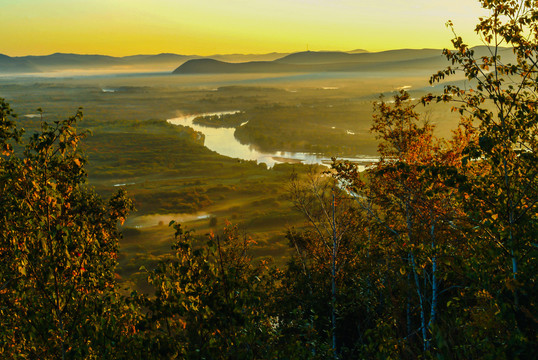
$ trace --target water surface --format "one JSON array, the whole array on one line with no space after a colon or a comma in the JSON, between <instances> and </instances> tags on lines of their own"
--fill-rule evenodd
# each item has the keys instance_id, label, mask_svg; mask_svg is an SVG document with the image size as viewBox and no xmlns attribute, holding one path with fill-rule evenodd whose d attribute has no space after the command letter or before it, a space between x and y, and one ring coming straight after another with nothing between
<instances>
[{"instance_id":1,"label":"water surface","mask_svg":"<svg viewBox=\"0 0 538 360\"><path fill-rule=\"evenodd\" d=\"M272 152L264 152L257 150L254 146L242 144L234 137L235 128L231 127L221 127L217 128L194 124L193 121L196 117L203 116L210 116L240 113L239 109L232 111L227 111L208 113L184 115L176 118L169 119L168 122L175 125L188 126L205 135L205 140L204 144L207 148L216 152L224 156L263 163L272 168L276 163L295 162L306 164L318 164L328 166L332 162L330 158L324 155L312 153L280 151ZM376 158L358 156L353 158L341 158L339 159L366 163L378 161ZM364 166L360 166L361 172ZM241 126L246 125L245 121Z\"/></svg>"}]
</instances>

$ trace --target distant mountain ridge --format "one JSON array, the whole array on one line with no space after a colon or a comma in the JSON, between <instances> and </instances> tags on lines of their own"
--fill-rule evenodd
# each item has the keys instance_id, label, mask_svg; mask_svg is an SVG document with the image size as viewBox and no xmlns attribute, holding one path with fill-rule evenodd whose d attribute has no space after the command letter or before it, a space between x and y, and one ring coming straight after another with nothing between
<instances>
[{"instance_id":1,"label":"distant mountain ridge","mask_svg":"<svg viewBox=\"0 0 538 360\"><path fill-rule=\"evenodd\" d=\"M86 55L67 53L54 53L54 54L43 56L28 56L17 58L26 60L38 68L43 67L57 66L61 67L82 66L87 66L91 64L94 66L113 66L117 65L122 61L118 58L104 55Z\"/></svg>"},{"instance_id":2,"label":"distant mountain ridge","mask_svg":"<svg viewBox=\"0 0 538 360\"><path fill-rule=\"evenodd\" d=\"M255 61L239 63L230 63L207 58L201 59L191 59L182 64L174 70L172 74L223 74L246 73L309 73L332 72L369 72L406 71L431 73L450 65L440 49L402 49L377 52L369 52L358 49L351 52L331 51L308 51L293 53L271 61ZM499 53L504 61L513 61L513 54L509 48L500 48ZM483 46L473 47L476 57L490 55L487 48Z\"/></svg>"},{"instance_id":3,"label":"distant mountain ridge","mask_svg":"<svg viewBox=\"0 0 538 360\"><path fill-rule=\"evenodd\" d=\"M8 56L0 54L0 73L32 73L39 72L39 69L35 67L32 63L25 59L12 58Z\"/></svg>"},{"instance_id":4,"label":"distant mountain ridge","mask_svg":"<svg viewBox=\"0 0 538 360\"><path fill-rule=\"evenodd\" d=\"M208 59L192 59L187 61L174 70L172 74L212 74L235 73L271 73L280 72L284 73L295 72L299 73L312 72L346 72L369 71L384 71L389 67L395 70L427 68L437 68L447 64L441 50L431 49L401 49L375 53L365 52L352 53L332 51L315 52L311 51L300 52L287 55L272 61L264 61L237 63L230 63Z\"/></svg>"},{"instance_id":5,"label":"distant mountain ridge","mask_svg":"<svg viewBox=\"0 0 538 360\"><path fill-rule=\"evenodd\" d=\"M133 67L150 68L154 70L165 71L171 71L181 64L192 59L201 59L205 57L197 55L184 55L169 53L164 53L153 55L147 55L143 54L120 57L109 56L105 55L96 55L65 53L55 53L48 55L33 55L18 57L12 57L0 54L0 73L34 73L74 69L117 69ZM264 54L217 54L209 57L229 62L260 60L267 61L271 61L282 57L288 55L288 53L274 53Z\"/></svg>"},{"instance_id":6,"label":"distant mountain ridge","mask_svg":"<svg viewBox=\"0 0 538 360\"><path fill-rule=\"evenodd\" d=\"M8 74L45 72L78 69L85 70L105 69L127 71L131 69L170 72L174 74L209 74L242 73L290 73L325 72L384 71L388 69L399 70L438 70L448 64L440 49L403 49L378 52L369 52L360 48L349 52L337 51L306 51L294 53L240 54L218 54L206 57L195 55L184 55L169 53L150 55L143 54L120 57L63 53L55 53L50 55L13 57L0 54L0 73ZM482 46L473 48L476 57L489 55L487 47ZM510 60L514 57L509 49L500 49L502 60Z\"/></svg>"},{"instance_id":7,"label":"distant mountain ridge","mask_svg":"<svg viewBox=\"0 0 538 360\"><path fill-rule=\"evenodd\" d=\"M345 52L329 51L318 52L310 51L303 52L299 52L288 55L274 61L281 63L294 64L319 64L341 62L352 62L356 58L356 54L353 54Z\"/></svg>"},{"instance_id":8,"label":"distant mountain ridge","mask_svg":"<svg viewBox=\"0 0 538 360\"><path fill-rule=\"evenodd\" d=\"M255 73L294 72L298 72L302 71L302 67L297 65L280 63L273 61L256 61L240 63L233 63L225 62L208 58L198 59L189 60L173 71L173 74L201 74L224 73Z\"/></svg>"}]
</instances>

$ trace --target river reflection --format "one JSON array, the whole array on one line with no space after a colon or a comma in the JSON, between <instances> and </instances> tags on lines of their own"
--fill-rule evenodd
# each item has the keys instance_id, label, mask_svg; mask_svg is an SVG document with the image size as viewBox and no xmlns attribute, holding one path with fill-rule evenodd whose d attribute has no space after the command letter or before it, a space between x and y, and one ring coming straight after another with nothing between
<instances>
[{"instance_id":1,"label":"river reflection","mask_svg":"<svg viewBox=\"0 0 538 360\"><path fill-rule=\"evenodd\" d=\"M219 112L185 115L175 118L169 119L168 122L175 125L188 126L205 135L205 140L204 144L207 148L227 157L236 158L246 160L253 160L257 162L266 164L269 168L273 167L277 163L292 162L307 164L317 164L330 166L331 160L329 157L311 153L278 151L273 153L261 152L256 149L251 145L242 144L234 137L235 128L225 127L215 128L194 124L193 121L196 117L203 116L225 115L238 113L241 111L225 111ZM356 157L354 158L341 158L339 159L365 163L378 161L374 158L362 157ZM360 165L360 170L364 170L364 166ZM246 125L245 121L241 126Z\"/></svg>"}]
</instances>

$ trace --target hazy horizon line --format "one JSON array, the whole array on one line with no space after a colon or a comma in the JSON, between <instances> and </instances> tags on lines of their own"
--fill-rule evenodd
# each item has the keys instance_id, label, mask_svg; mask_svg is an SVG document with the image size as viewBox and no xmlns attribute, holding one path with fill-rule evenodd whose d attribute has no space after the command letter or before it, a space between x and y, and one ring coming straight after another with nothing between
<instances>
[{"instance_id":1,"label":"hazy horizon line","mask_svg":"<svg viewBox=\"0 0 538 360\"><path fill-rule=\"evenodd\" d=\"M365 49L358 48L350 50L328 50L324 49L320 50L313 50L281 51L274 51L254 53L243 53L239 52L221 53L199 54L194 53L190 54L177 53L173 52L147 53L137 53L125 55L112 55L104 53L88 53L66 52L58 51L50 53L38 54L14 55L10 55L7 53L0 53L2 55L8 56L12 58L35 56L49 56L57 54L69 55L104 56L119 58L134 56L145 56L168 55L193 56L213 56L236 55L257 55L280 54L289 54L307 52L336 52L351 53L357 51L361 51L369 53L376 53L399 50L443 50L442 46L438 48L429 47L417 48L405 47L403 48L389 48L382 50L373 51ZM475 45L470 47L476 47Z\"/></svg>"}]
</instances>

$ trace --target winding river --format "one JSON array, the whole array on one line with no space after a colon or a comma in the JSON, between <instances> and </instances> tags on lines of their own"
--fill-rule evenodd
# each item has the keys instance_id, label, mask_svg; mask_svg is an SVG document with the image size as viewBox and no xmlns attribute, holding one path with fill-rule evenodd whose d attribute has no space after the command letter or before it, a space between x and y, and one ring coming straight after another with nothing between
<instances>
[{"instance_id":1,"label":"winding river","mask_svg":"<svg viewBox=\"0 0 538 360\"><path fill-rule=\"evenodd\" d=\"M329 157L311 153L278 151L273 153L263 152L259 151L250 145L241 144L234 136L235 128L231 127L221 127L217 128L204 126L192 123L195 118L201 116L208 116L232 114L238 113L241 111L223 111L217 112L185 115L167 120L171 124L191 127L196 131L203 133L205 137L204 145L209 149L227 157L236 158L244 160L253 160L259 163L264 163L270 168L278 163L291 162L296 162L306 164L319 164L327 166L332 162ZM342 158L340 159L365 163L378 161L374 158L364 157L357 157L355 158ZM246 125L244 122L241 126Z\"/></svg>"}]
</instances>

